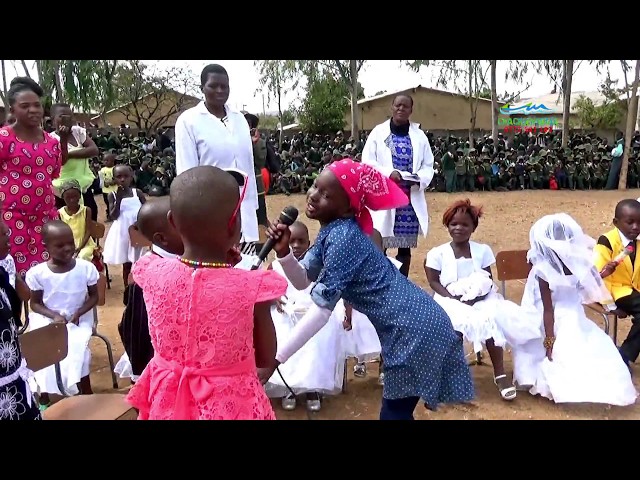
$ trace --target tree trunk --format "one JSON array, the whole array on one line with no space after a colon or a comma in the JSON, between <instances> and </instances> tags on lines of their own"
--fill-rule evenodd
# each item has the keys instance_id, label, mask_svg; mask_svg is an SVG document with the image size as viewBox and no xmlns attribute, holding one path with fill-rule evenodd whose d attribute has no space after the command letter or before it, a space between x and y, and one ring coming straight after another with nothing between
<instances>
[{"instance_id":1,"label":"tree trunk","mask_svg":"<svg viewBox=\"0 0 640 480\"><path fill-rule=\"evenodd\" d=\"M280 127L278 145L278 151L280 152L282 151L283 135L283 130L284 126L283 117L281 106L281 89L282 88L278 87L277 92L278 114L279 121L280 123Z\"/></svg>"},{"instance_id":2,"label":"tree trunk","mask_svg":"<svg viewBox=\"0 0 640 480\"><path fill-rule=\"evenodd\" d=\"M31 78L31 76L26 64L25 60L21 60L22 66L24 70L27 77ZM40 77L39 76L39 81L41 81Z\"/></svg>"},{"instance_id":3,"label":"tree trunk","mask_svg":"<svg viewBox=\"0 0 640 480\"><path fill-rule=\"evenodd\" d=\"M62 84L59 69L60 71L59 64L59 60L53 60L52 63L54 73L54 77L56 89L56 100L58 103L66 101L65 100L64 92L62 88Z\"/></svg>"},{"instance_id":4,"label":"tree trunk","mask_svg":"<svg viewBox=\"0 0 640 480\"><path fill-rule=\"evenodd\" d=\"M561 143L562 148L566 148L568 145L570 130L569 122L570 118L570 107L571 91L573 68L573 60L563 60L564 67L563 78L563 121L562 144Z\"/></svg>"},{"instance_id":5,"label":"tree trunk","mask_svg":"<svg viewBox=\"0 0 640 480\"><path fill-rule=\"evenodd\" d=\"M629 156L631 149L631 143L634 131L638 109L638 84L640 81L640 60L636 60L636 64L634 81L632 87L631 97L627 109L627 118L623 156L618 185L618 189L623 190L627 188L627 179Z\"/></svg>"},{"instance_id":6,"label":"tree trunk","mask_svg":"<svg viewBox=\"0 0 640 480\"><path fill-rule=\"evenodd\" d=\"M492 111L492 136L494 145L497 145L498 139L498 110L497 87L497 76L496 72L497 66L497 60L491 60L491 89Z\"/></svg>"},{"instance_id":7,"label":"tree trunk","mask_svg":"<svg viewBox=\"0 0 640 480\"><path fill-rule=\"evenodd\" d=\"M1 60L0 67L2 71L2 78L3 86L1 98L5 108L5 115L8 111L9 106L6 97L8 89L7 88L6 72L5 65L5 60Z\"/></svg>"},{"instance_id":8,"label":"tree trunk","mask_svg":"<svg viewBox=\"0 0 640 480\"><path fill-rule=\"evenodd\" d=\"M358 92L358 81L357 60L350 60L349 62L351 85L350 91L351 93L351 135L356 143L359 139L358 112L357 98Z\"/></svg>"},{"instance_id":9,"label":"tree trunk","mask_svg":"<svg viewBox=\"0 0 640 480\"><path fill-rule=\"evenodd\" d=\"M474 148L473 130L474 118L474 108L472 100L473 96L473 60L468 60L468 94L469 100L470 114L469 133L468 135L470 148Z\"/></svg>"}]
</instances>

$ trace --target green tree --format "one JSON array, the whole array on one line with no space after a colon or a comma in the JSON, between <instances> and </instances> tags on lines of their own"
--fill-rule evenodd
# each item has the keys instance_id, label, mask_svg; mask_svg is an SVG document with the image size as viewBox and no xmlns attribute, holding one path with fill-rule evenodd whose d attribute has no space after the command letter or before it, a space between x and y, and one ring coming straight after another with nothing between
<instances>
[{"instance_id":1,"label":"green tree","mask_svg":"<svg viewBox=\"0 0 640 480\"><path fill-rule=\"evenodd\" d=\"M623 89L616 88L617 81L612 80L608 74L606 78L600 86L599 91L604 95L604 101L597 105L589 98L582 95L576 100L574 106L578 121L578 125L582 128L600 128L607 129L616 128L619 124L623 117L625 112L620 103L620 98Z\"/></svg>"},{"instance_id":2,"label":"green tree","mask_svg":"<svg viewBox=\"0 0 640 480\"><path fill-rule=\"evenodd\" d=\"M345 83L329 75L325 77L317 77L310 80L307 86L307 92L299 112L300 123L304 131L311 133L326 134L331 134L345 127L344 114L349 105L350 97L350 92ZM358 85L359 94L364 95L361 85Z\"/></svg>"},{"instance_id":3,"label":"green tree","mask_svg":"<svg viewBox=\"0 0 640 480\"><path fill-rule=\"evenodd\" d=\"M367 60L302 60L297 62L297 69L298 73L306 76L308 86L312 84L317 80L329 76L346 87L349 95L351 107L351 135L355 138L359 136L357 100L364 97L364 92L358 80L359 73Z\"/></svg>"}]
</instances>

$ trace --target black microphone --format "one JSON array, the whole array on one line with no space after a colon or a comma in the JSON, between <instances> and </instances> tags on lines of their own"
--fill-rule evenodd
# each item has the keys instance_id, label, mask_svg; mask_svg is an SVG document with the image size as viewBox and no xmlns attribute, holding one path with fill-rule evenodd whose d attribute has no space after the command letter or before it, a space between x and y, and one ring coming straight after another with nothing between
<instances>
[{"instance_id":1,"label":"black microphone","mask_svg":"<svg viewBox=\"0 0 640 480\"><path fill-rule=\"evenodd\" d=\"M259 268L273 248L277 240L269 237L258 254L250 270L255 270ZM284 208L279 217L278 222L288 226L292 225L297 219L299 212L294 206L288 206Z\"/></svg>"}]
</instances>

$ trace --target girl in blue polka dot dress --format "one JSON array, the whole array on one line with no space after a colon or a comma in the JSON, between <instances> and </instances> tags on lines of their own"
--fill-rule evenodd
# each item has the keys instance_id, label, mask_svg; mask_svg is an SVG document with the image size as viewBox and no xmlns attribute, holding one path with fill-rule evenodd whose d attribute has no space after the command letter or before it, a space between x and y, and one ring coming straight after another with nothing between
<instances>
[{"instance_id":1,"label":"girl in blue polka dot dress","mask_svg":"<svg viewBox=\"0 0 640 480\"><path fill-rule=\"evenodd\" d=\"M280 346L272 365L259 371L263 383L270 378L277 366L285 362L327 323L337 303L341 298L370 319L379 336L385 363L385 377L380 420L412 420L415 407L421 399L427 408L435 410L438 404L468 402L474 398L473 380L464 355L462 340L456 333L447 314L429 295L402 275L368 237L373 228L369 209L380 210L400 207L408 203L408 199L398 186L369 166L346 159L331 163L318 177L307 195L306 216L320 222L321 228L315 243L299 264L290 251L288 226L275 223L268 228L267 236L277 239L275 249L279 262L290 281L299 290L313 284L310 294L314 304L296 326L287 341Z\"/></svg>"}]
</instances>

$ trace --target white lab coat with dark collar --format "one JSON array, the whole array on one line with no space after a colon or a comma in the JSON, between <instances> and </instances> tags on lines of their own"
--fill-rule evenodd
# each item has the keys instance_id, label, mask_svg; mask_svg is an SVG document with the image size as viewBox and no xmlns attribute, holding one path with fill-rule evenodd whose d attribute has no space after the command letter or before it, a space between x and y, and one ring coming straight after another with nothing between
<instances>
[{"instance_id":1,"label":"white lab coat with dark collar","mask_svg":"<svg viewBox=\"0 0 640 480\"><path fill-rule=\"evenodd\" d=\"M418 123L411 122L409 130L413 153L413 172L420 177L420 185L415 185L411 188L410 199L413 207L418 218L422 235L426 237L428 230L428 224L429 220L427 204L424 192L429 186L434 175L434 157L428 139ZM384 175L389 177L394 170L391 152L390 148L386 145L385 140L391 135L390 122L386 121L373 129L368 137L362 153L362 162L376 168ZM395 209L391 210L371 211L374 228L380 232L383 238L393 237L393 232L395 220Z\"/></svg>"},{"instance_id":2,"label":"white lab coat with dark collar","mask_svg":"<svg viewBox=\"0 0 640 480\"><path fill-rule=\"evenodd\" d=\"M222 169L235 168L247 174L248 184L246 194L241 206L242 242L259 242L258 222L257 217L258 199L253 157L253 147L248 123L242 114L226 106L227 116L226 124L208 111L203 101L194 107L183 112L178 118L175 125L176 169L178 175L191 168L202 165L211 165Z\"/></svg>"}]
</instances>

